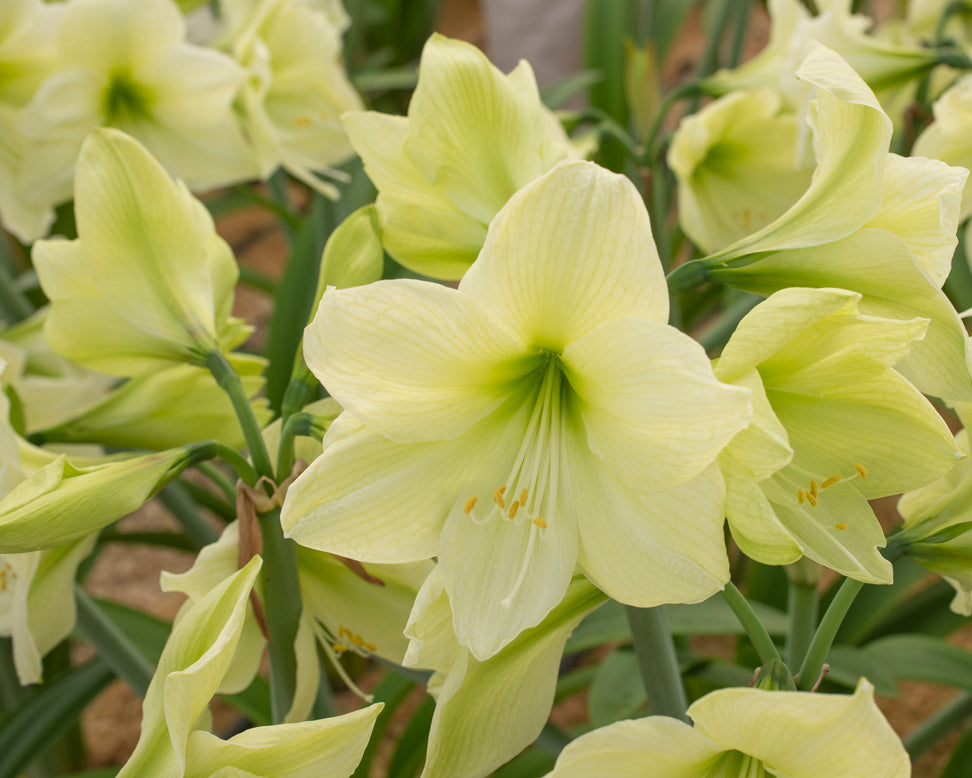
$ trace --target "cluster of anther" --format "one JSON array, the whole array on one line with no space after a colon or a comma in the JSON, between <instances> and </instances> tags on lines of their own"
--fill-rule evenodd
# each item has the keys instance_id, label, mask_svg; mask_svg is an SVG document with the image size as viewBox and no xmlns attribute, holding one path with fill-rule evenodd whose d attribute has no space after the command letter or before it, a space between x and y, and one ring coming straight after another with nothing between
<instances>
[{"instance_id":1,"label":"cluster of anther","mask_svg":"<svg viewBox=\"0 0 972 778\"><path fill-rule=\"evenodd\" d=\"M377 646L364 640L362 636L341 625L338 632L338 640L331 646L336 654L340 655L355 648L361 652L365 651L373 653L377 650Z\"/></svg>"},{"instance_id":2,"label":"cluster of anther","mask_svg":"<svg viewBox=\"0 0 972 778\"><path fill-rule=\"evenodd\" d=\"M529 495L527 488L522 488L518 497L507 508L505 499L507 489L507 485L502 485L493 492L493 501L503 515L510 520L515 519L520 509L525 506ZM467 499L463 509L465 514L471 515L478 501L478 497L474 495ZM532 523L541 529L546 529L547 523L541 516L537 516L532 519Z\"/></svg>"},{"instance_id":3,"label":"cluster of anther","mask_svg":"<svg viewBox=\"0 0 972 778\"><path fill-rule=\"evenodd\" d=\"M809 503L812 508L818 506L819 492L841 481L847 481L859 477L863 479L868 476L868 469L863 465L859 463L854 465L857 474L847 477L836 475L832 476L819 483L815 480L811 480L808 490L798 489L797 499L800 504ZM843 530L847 529L847 523L838 523L834 527L839 530Z\"/></svg>"},{"instance_id":4,"label":"cluster of anther","mask_svg":"<svg viewBox=\"0 0 972 778\"><path fill-rule=\"evenodd\" d=\"M8 587L8 581L11 588L13 585L13 581L17 576L12 567L0 556L0 591L6 591Z\"/></svg>"}]
</instances>

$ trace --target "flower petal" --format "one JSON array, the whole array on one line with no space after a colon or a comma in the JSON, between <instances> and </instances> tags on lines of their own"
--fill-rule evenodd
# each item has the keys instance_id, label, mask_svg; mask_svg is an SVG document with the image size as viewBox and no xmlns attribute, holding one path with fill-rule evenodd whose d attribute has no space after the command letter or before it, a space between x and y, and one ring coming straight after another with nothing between
<instances>
[{"instance_id":1,"label":"flower petal","mask_svg":"<svg viewBox=\"0 0 972 778\"><path fill-rule=\"evenodd\" d=\"M723 748L684 722L663 716L651 716L644 719L621 721L585 734L568 744L558 757L555 768L546 778L589 778L596 775L609 776L613 778L643 778L649 775L653 778L698 778L707 774L707 769L725 752Z\"/></svg>"},{"instance_id":2,"label":"flower petal","mask_svg":"<svg viewBox=\"0 0 972 778\"><path fill-rule=\"evenodd\" d=\"M667 603L692 603L702 601L721 589L730 577L723 533L724 509L724 483L715 464L695 478L672 490L648 492L632 490L613 478L610 471L591 457L570 456L571 510L576 512L580 533L580 567L591 580L611 597L632 606L649 607Z\"/></svg>"},{"instance_id":3,"label":"flower petal","mask_svg":"<svg viewBox=\"0 0 972 778\"><path fill-rule=\"evenodd\" d=\"M375 283L364 287L326 292L315 318L305 331L304 352L307 363L345 410L372 429L400 442L430 441L456 437L500 405L509 395L511 381L530 369L530 360L522 358L523 348L501 325L496 325L476 303L454 290L427 282L400 280Z\"/></svg>"},{"instance_id":4,"label":"flower petal","mask_svg":"<svg viewBox=\"0 0 972 778\"><path fill-rule=\"evenodd\" d=\"M862 678L853 696L773 691L758 689L723 689L710 693L693 704L688 711L698 731L724 746L759 758L775 773L813 778L828 778L839 775L843 778L907 778L910 774L910 763L901 741L875 705L872 685Z\"/></svg>"},{"instance_id":5,"label":"flower petal","mask_svg":"<svg viewBox=\"0 0 972 778\"><path fill-rule=\"evenodd\" d=\"M476 300L513 331L524 334L535 347L557 352L605 321L632 316L663 322L668 320L668 290L652 238L648 215L639 194L628 179L586 162L566 161L516 194L492 222L481 256L460 282L459 289Z\"/></svg>"},{"instance_id":6,"label":"flower petal","mask_svg":"<svg viewBox=\"0 0 972 778\"><path fill-rule=\"evenodd\" d=\"M563 354L564 371L578 399L578 410L585 424L590 449L630 488L646 490L667 489L685 482L706 468L735 434L749 423L752 413L749 389L724 384L716 379L704 350L687 336L666 324L635 318L608 321L566 347Z\"/></svg>"},{"instance_id":7,"label":"flower petal","mask_svg":"<svg viewBox=\"0 0 972 778\"><path fill-rule=\"evenodd\" d=\"M530 76L501 74L480 50L468 43L433 34L423 49L419 81L409 107L409 133L404 145L407 154L432 184L441 184L461 211L487 225L514 192L549 169L558 160L567 156L569 146L562 130L548 119L548 110L542 103L528 63L518 66Z\"/></svg>"},{"instance_id":8,"label":"flower petal","mask_svg":"<svg viewBox=\"0 0 972 778\"><path fill-rule=\"evenodd\" d=\"M185 778L208 778L228 768L242 771L233 775L251 775L271 778L348 778L358 765L370 738L375 721L384 704L378 703L368 707L332 718L251 728L225 741L199 729L189 736Z\"/></svg>"},{"instance_id":9,"label":"flower petal","mask_svg":"<svg viewBox=\"0 0 972 778\"><path fill-rule=\"evenodd\" d=\"M481 662L493 656L524 630L538 624L564 596L575 568L578 546L577 529L570 515L551 517L543 529L525 514L511 520L498 511L481 523L465 512L461 501L455 505L444 526L438 550L439 571L453 611L453 621L457 639ZM483 483L502 483L507 472L497 472L495 477Z\"/></svg>"}]
</instances>

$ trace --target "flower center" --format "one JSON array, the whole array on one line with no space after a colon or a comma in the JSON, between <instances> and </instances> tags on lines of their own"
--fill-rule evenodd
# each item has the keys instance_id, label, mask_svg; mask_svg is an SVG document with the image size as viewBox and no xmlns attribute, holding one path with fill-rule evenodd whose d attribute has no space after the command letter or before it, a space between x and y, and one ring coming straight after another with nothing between
<instances>
[{"instance_id":1,"label":"flower center","mask_svg":"<svg viewBox=\"0 0 972 778\"><path fill-rule=\"evenodd\" d=\"M855 473L849 476L834 475L825 479L820 483L813 479L810 480L808 489L799 489L797 493L797 500L799 504L809 503L811 507L817 507L821 491L830 487L839 482L847 482L859 478L866 478L868 474L867 468L863 464L854 464ZM842 530L847 529L847 525L843 523L835 524L835 529Z\"/></svg>"},{"instance_id":2,"label":"flower center","mask_svg":"<svg viewBox=\"0 0 972 778\"><path fill-rule=\"evenodd\" d=\"M462 509L477 525L496 520L530 524L528 543L523 563L513 587L501 604L508 607L522 584L536 543L542 542L543 532L556 522L556 501L561 455L565 440L564 391L567 387L557 358L551 353L547 360L524 436L505 481L495 487L488 502L475 495L468 497Z\"/></svg>"},{"instance_id":3,"label":"flower center","mask_svg":"<svg viewBox=\"0 0 972 778\"><path fill-rule=\"evenodd\" d=\"M123 72L115 72L111 77L108 85L104 91L102 105L107 123L112 123L144 117L149 113L150 96L147 90L131 78L130 74Z\"/></svg>"}]
</instances>

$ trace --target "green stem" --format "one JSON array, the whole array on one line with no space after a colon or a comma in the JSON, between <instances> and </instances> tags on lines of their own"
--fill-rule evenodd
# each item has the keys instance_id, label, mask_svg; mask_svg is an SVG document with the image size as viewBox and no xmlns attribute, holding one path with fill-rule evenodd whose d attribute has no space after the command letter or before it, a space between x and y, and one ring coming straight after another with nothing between
<instances>
[{"instance_id":1,"label":"green stem","mask_svg":"<svg viewBox=\"0 0 972 778\"><path fill-rule=\"evenodd\" d=\"M904 740L904 746L911 758L915 760L936 744L939 740L965 721L968 717L972 716L972 695L968 692L962 692L955 697L916 727Z\"/></svg>"},{"instance_id":2,"label":"green stem","mask_svg":"<svg viewBox=\"0 0 972 778\"><path fill-rule=\"evenodd\" d=\"M749 603L735 585L730 581L722 591L722 595L736 616L756 650L763 665L773 660L781 658L775 645L765 628L759 620Z\"/></svg>"},{"instance_id":3,"label":"green stem","mask_svg":"<svg viewBox=\"0 0 972 778\"><path fill-rule=\"evenodd\" d=\"M670 295L675 295L684 292L701 285L708 280L708 267L700 260L692 260L677 267L666 276Z\"/></svg>"},{"instance_id":4,"label":"green stem","mask_svg":"<svg viewBox=\"0 0 972 778\"><path fill-rule=\"evenodd\" d=\"M242 384L240 377L222 352L214 351L207 354L206 365L218 384L228 395L233 405L242 429L247 446L257 474L273 480L273 471L265 445L261 434L261 430Z\"/></svg>"},{"instance_id":5,"label":"green stem","mask_svg":"<svg viewBox=\"0 0 972 778\"><path fill-rule=\"evenodd\" d=\"M186 536L197 551L218 540L218 534L199 512L198 507L182 483L175 481L167 486L157 495L160 501L180 524Z\"/></svg>"},{"instance_id":6,"label":"green stem","mask_svg":"<svg viewBox=\"0 0 972 778\"><path fill-rule=\"evenodd\" d=\"M7 315L7 323L12 324L23 320L31 316L35 311L29 300L20 290L15 279L8 271L6 267L0 264L0 306Z\"/></svg>"},{"instance_id":7,"label":"green stem","mask_svg":"<svg viewBox=\"0 0 972 778\"><path fill-rule=\"evenodd\" d=\"M663 606L644 608L625 606L642 681L647 696L650 712L654 715L665 715L688 722L686 711L688 706L677 655Z\"/></svg>"},{"instance_id":8,"label":"green stem","mask_svg":"<svg viewBox=\"0 0 972 778\"><path fill-rule=\"evenodd\" d=\"M714 322L706 327L704 331L695 337L707 352L724 347L740 322L763 298L746 293L741 293L740 297L727 306Z\"/></svg>"},{"instance_id":9,"label":"green stem","mask_svg":"<svg viewBox=\"0 0 972 778\"><path fill-rule=\"evenodd\" d=\"M315 424L315 418L312 414L300 412L286 417L281 433L278 454L277 470L281 478L286 478L293 470L295 458L294 441L295 436L304 436L315 435L319 440L323 433L322 429Z\"/></svg>"},{"instance_id":10,"label":"green stem","mask_svg":"<svg viewBox=\"0 0 972 778\"><path fill-rule=\"evenodd\" d=\"M749 26L748 23L750 11L751 0L736 0L735 5L738 18L731 45L727 66L734 69L740 62Z\"/></svg>"},{"instance_id":11,"label":"green stem","mask_svg":"<svg viewBox=\"0 0 972 778\"><path fill-rule=\"evenodd\" d=\"M144 698L155 671L152 665L138 650L128 638L79 585L75 585L75 598L77 609L77 629L86 640L92 644L99 655L118 677L124 680L140 698Z\"/></svg>"},{"instance_id":12,"label":"green stem","mask_svg":"<svg viewBox=\"0 0 972 778\"><path fill-rule=\"evenodd\" d=\"M223 494L228 502L232 504L235 503L236 495L236 486L216 465L206 462L201 462L194 467L205 475Z\"/></svg>"},{"instance_id":13,"label":"green stem","mask_svg":"<svg viewBox=\"0 0 972 778\"><path fill-rule=\"evenodd\" d=\"M271 711L274 723L281 723L291 707L296 688L296 657L294 648L302 609L298 572L297 547L294 541L284 538L279 519L279 510L273 510L259 517L263 542L262 554L264 562L262 573L267 624L271 637L269 644Z\"/></svg>"},{"instance_id":14,"label":"green stem","mask_svg":"<svg viewBox=\"0 0 972 778\"><path fill-rule=\"evenodd\" d=\"M216 494L206 487L187 480L183 480L179 482L187 494L199 507L206 508L220 518L227 522L235 521L236 515L235 505L229 503L222 497L222 493Z\"/></svg>"},{"instance_id":15,"label":"green stem","mask_svg":"<svg viewBox=\"0 0 972 778\"><path fill-rule=\"evenodd\" d=\"M204 460L217 458L221 459L235 470L238 477L251 486L255 485L259 477L257 472L247 459L237 451L217 441L209 441L196 445L195 458L191 465L198 468L204 464ZM235 486L232 491L232 499L235 505Z\"/></svg>"},{"instance_id":16,"label":"green stem","mask_svg":"<svg viewBox=\"0 0 972 778\"><path fill-rule=\"evenodd\" d=\"M806 583L790 580L788 588L788 627L786 639L786 662L789 667L798 667L806 655L817 625L819 606L819 598L816 583Z\"/></svg>"},{"instance_id":17,"label":"green stem","mask_svg":"<svg viewBox=\"0 0 972 778\"><path fill-rule=\"evenodd\" d=\"M863 587L863 583L849 578L844 581L827 610L813 637L797 676L798 688L805 691L810 690L817 682L835 637L849 609Z\"/></svg>"},{"instance_id":18,"label":"green stem","mask_svg":"<svg viewBox=\"0 0 972 778\"><path fill-rule=\"evenodd\" d=\"M243 265L239 265L239 282L258 290L266 293L272 296L276 296L278 285L273 279L266 275Z\"/></svg>"}]
</instances>

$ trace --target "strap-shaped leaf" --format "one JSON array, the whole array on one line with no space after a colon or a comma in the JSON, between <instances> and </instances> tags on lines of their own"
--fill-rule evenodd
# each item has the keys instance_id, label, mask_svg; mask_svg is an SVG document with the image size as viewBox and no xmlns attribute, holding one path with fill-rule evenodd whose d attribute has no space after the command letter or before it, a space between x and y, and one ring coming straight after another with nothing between
<instances>
[{"instance_id":1,"label":"strap-shaped leaf","mask_svg":"<svg viewBox=\"0 0 972 778\"><path fill-rule=\"evenodd\" d=\"M82 665L69 669L42 686L38 692L27 699L4 718L0 727L0 778L16 778L31 759L44 752L57 737L68 729L79 717L92 698L112 681L115 676L105 663L96 658Z\"/></svg>"}]
</instances>

